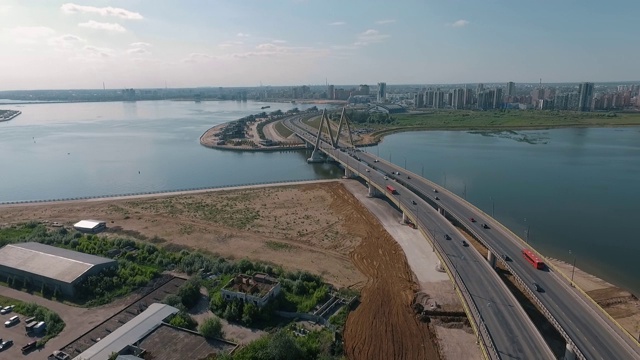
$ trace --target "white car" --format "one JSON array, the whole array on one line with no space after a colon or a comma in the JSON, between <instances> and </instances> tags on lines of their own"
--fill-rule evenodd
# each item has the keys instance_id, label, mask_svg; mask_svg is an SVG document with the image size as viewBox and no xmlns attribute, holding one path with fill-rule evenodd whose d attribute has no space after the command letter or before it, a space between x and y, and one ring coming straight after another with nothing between
<instances>
[{"instance_id":1,"label":"white car","mask_svg":"<svg viewBox=\"0 0 640 360\"><path fill-rule=\"evenodd\" d=\"M385 175L384 180L388 180L388 177L386 176Z\"/></svg>"},{"instance_id":2,"label":"white car","mask_svg":"<svg viewBox=\"0 0 640 360\"><path fill-rule=\"evenodd\" d=\"M19 322L19 318L18 316L14 316L5 322L5 327L8 327L13 325Z\"/></svg>"},{"instance_id":3,"label":"white car","mask_svg":"<svg viewBox=\"0 0 640 360\"><path fill-rule=\"evenodd\" d=\"M10 305L5 307L0 310L0 314L4 314L3 315L11 312L14 307L14 305Z\"/></svg>"}]
</instances>

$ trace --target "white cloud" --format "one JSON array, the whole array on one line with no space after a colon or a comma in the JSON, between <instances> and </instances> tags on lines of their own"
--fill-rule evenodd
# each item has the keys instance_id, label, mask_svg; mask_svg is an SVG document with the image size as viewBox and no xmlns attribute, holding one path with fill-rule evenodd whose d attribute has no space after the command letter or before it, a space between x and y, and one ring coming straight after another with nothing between
<instances>
[{"instance_id":1,"label":"white cloud","mask_svg":"<svg viewBox=\"0 0 640 360\"><path fill-rule=\"evenodd\" d=\"M149 43L143 42L135 42L130 44L131 47L142 48L147 48L153 46Z\"/></svg>"},{"instance_id":2,"label":"white cloud","mask_svg":"<svg viewBox=\"0 0 640 360\"><path fill-rule=\"evenodd\" d=\"M276 39L271 41L273 42L271 43L282 44L287 43L287 41L286 40L282 40Z\"/></svg>"},{"instance_id":3,"label":"white cloud","mask_svg":"<svg viewBox=\"0 0 640 360\"><path fill-rule=\"evenodd\" d=\"M464 27L468 25L469 23L469 21L461 19L454 22L455 23L450 24L450 26L455 27Z\"/></svg>"},{"instance_id":4,"label":"white cloud","mask_svg":"<svg viewBox=\"0 0 640 360\"><path fill-rule=\"evenodd\" d=\"M357 39L354 45L357 46L365 46L374 43L378 43L388 39L391 35L381 33L377 30L369 29L357 35Z\"/></svg>"},{"instance_id":5,"label":"white cloud","mask_svg":"<svg viewBox=\"0 0 640 360\"><path fill-rule=\"evenodd\" d=\"M109 23L99 22L92 20L90 20L90 21L78 24L79 27L89 28L99 30L103 30L113 32L126 32L125 28L119 24L115 23Z\"/></svg>"},{"instance_id":6,"label":"white cloud","mask_svg":"<svg viewBox=\"0 0 640 360\"><path fill-rule=\"evenodd\" d=\"M75 46L85 42L85 40L77 36L71 34L67 34L58 37L52 38L48 41L49 45L53 46L59 49L59 50L64 49L69 49L75 47Z\"/></svg>"},{"instance_id":7,"label":"white cloud","mask_svg":"<svg viewBox=\"0 0 640 360\"><path fill-rule=\"evenodd\" d=\"M250 37L250 34L240 32L235 36L240 37Z\"/></svg>"},{"instance_id":8,"label":"white cloud","mask_svg":"<svg viewBox=\"0 0 640 360\"><path fill-rule=\"evenodd\" d=\"M101 58L108 58L113 56L113 50L108 48L102 48L88 45L83 48L89 55L89 56Z\"/></svg>"},{"instance_id":9,"label":"white cloud","mask_svg":"<svg viewBox=\"0 0 640 360\"><path fill-rule=\"evenodd\" d=\"M226 41L224 42L219 44L218 46L221 48L228 48L240 46L244 44L243 41Z\"/></svg>"},{"instance_id":10,"label":"white cloud","mask_svg":"<svg viewBox=\"0 0 640 360\"><path fill-rule=\"evenodd\" d=\"M330 23L327 25L334 26L339 26L344 25L347 23L342 21L337 21L335 22Z\"/></svg>"},{"instance_id":11,"label":"white cloud","mask_svg":"<svg viewBox=\"0 0 640 360\"><path fill-rule=\"evenodd\" d=\"M7 5L0 5L0 14L7 14L11 10L11 6Z\"/></svg>"},{"instance_id":12,"label":"white cloud","mask_svg":"<svg viewBox=\"0 0 640 360\"><path fill-rule=\"evenodd\" d=\"M14 41L18 43L31 44L35 43L40 40L55 34L54 30L48 27L40 26L33 26L31 27L15 27L8 30L9 34Z\"/></svg>"},{"instance_id":13,"label":"white cloud","mask_svg":"<svg viewBox=\"0 0 640 360\"><path fill-rule=\"evenodd\" d=\"M181 60L181 62L186 63L200 63L208 61L214 58L214 56L202 53L191 53L185 58Z\"/></svg>"},{"instance_id":14,"label":"white cloud","mask_svg":"<svg viewBox=\"0 0 640 360\"><path fill-rule=\"evenodd\" d=\"M71 3L66 3L61 6L61 10L67 14L84 13L98 14L104 16L112 16L124 19L133 20L140 20L144 17L139 13L120 8L106 7L101 7L87 6L79 5Z\"/></svg>"},{"instance_id":15,"label":"white cloud","mask_svg":"<svg viewBox=\"0 0 640 360\"><path fill-rule=\"evenodd\" d=\"M141 47L135 47L137 48L132 48L127 50L128 55L129 54L136 55L150 55L151 53L148 49Z\"/></svg>"},{"instance_id":16,"label":"white cloud","mask_svg":"<svg viewBox=\"0 0 640 360\"><path fill-rule=\"evenodd\" d=\"M380 25L394 23L397 21L394 19L386 19L382 20L376 21L376 24L382 24Z\"/></svg>"}]
</instances>

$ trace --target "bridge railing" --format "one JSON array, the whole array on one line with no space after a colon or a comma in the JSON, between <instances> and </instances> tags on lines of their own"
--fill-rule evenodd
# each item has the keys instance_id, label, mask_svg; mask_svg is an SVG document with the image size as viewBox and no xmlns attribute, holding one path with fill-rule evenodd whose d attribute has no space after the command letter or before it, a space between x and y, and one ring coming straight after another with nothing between
<instances>
[{"instance_id":1,"label":"bridge railing","mask_svg":"<svg viewBox=\"0 0 640 360\"><path fill-rule=\"evenodd\" d=\"M506 270L510 272L516 280L516 281L529 296L540 310L547 320L552 324L565 340L575 353L576 357L581 360L586 360L586 358L570 337L543 303L538 298L529 287L526 283L513 269L507 262L502 259L499 260L504 264ZM465 226L465 229L469 232L484 246L492 253L496 256L500 254L474 230ZM441 206L446 212L450 216L456 220L460 224L464 224L461 218L451 212L447 211L446 208ZM405 173L409 174L416 179L421 179L417 174L404 170ZM414 192L419 192L414 188L405 182L404 186ZM436 185L426 179L422 178L425 183L431 186ZM449 190L445 189L446 192L453 196L457 197L457 195L450 192ZM487 216L487 218L494 219L492 218Z\"/></svg>"},{"instance_id":2,"label":"bridge railing","mask_svg":"<svg viewBox=\"0 0 640 360\"><path fill-rule=\"evenodd\" d=\"M480 341L483 354L486 359L501 359L495 347L494 341L490 333L487 328L483 318L478 309L475 301L468 290L464 281L460 276L456 268L446 255L446 252L434 238L423 230L427 227L423 226L419 226L419 230L426 239L430 242L447 273L452 280L456 291L461 300L466 313L477 336ZM346 164L342 164L351 171L367 181L371 185L377 188L383 194L385 190L370 182L367 175L353 168ZM405 208L395 197L390 199L405 213L412 214L412 210ZM418 225L419 219L415 218L414 222Z\"/></svg>"}]
</instances>

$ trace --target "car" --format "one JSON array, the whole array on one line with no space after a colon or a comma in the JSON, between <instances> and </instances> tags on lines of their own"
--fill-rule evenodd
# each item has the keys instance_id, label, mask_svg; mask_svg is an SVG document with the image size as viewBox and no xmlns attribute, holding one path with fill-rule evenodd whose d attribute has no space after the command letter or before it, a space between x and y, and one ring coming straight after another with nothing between
<instances>
[{"instance_id":1,"label":"car","mask_svg":"<svg viewBox=\"0 0 640 360\"><path fill-rule=\"evenodd\" d=\"M407 176L407 179L411 179L411 177L409 176Z\"/></svg>"},{"instance_id":2,"label":"car","mask_svg":"<svg viewBox=\"0 0 640 360\"><path fill-rule=\"evenodd\" d=\"M13 344L13 340L7 340L0 343L0 350L4 350L12 346Z\"/></svg>"},{"instance_id":3,"label":"car","mask_svg":"<svg viewBox=\"0 0 640 360\"><path fill-rule=\"evenodd\" d=\"M0 314L6 314L12 312L14 305L10 305L5 307L0 310Z\"/></svg>"},{"instance_id":4,"label":"car","mask_svg":"<svg viewBox=\"0 0 640 360\"><path fill-rule=\"evenodd\" d=\"M370 170L369 169L365 169L366 172L370 172Z\"/></svg>"},{"instance_id":5,"label":"car","mask_svg":"<svg viewBox=\"0 0 640 360\"><path fill-rule=\"evenodd\" d=\"M436 195L435 200L439 200L441 199L437 196Z\"/></svg>"},{"instance_id":6,"label":"car","mask_svg":"<svg viewBox=\"0 0 640 360\"><path fill-rule=\"evenodd\" d=\"M475 223L476 221L476 219L472 217L470 219L471 222Z\"/></svg>"},{"instance_id":7,"label":"car","mask_svg":"<svg viewBox=\"0 0 640 360\"><path fill-rule=\"evenodd\" d=\"M23 346L21 349L23 353L26 353L36 348L37 346L37 341L33 340L35 341L32 341Z\"/></svg>"},{"instance_id":8,"label":"car","mask_svg":"<svg viewBox=\"0 0 640 360\"><path fill-rule=\"evenodd\" d=\"M467 247L469 246L467 242L464 240L462 240L462 246Z\"/></svg>"},{"instance_id":9,"label":"car","mask_svg":"<svg viewBox=\"0 0 640 360\"><path fill-rule=\"evenodd\" d=\"M9 327L19 322L20 321L19 316L14 316L9 319L10 320L5 321L5 327Z\"/></svg>"},{"instance_id":10,"label":"car","mask_svg":"<svg viewBox=\"0 0 640 360\"><path fill-rule=\"evenodd\" d=\"M412 205L417 205L416 201L412 200Z\"/></svg>"},{"instance_id":11,"label":"car","mask_svg":"<svg viewBox=\"0 0 640 360\"><path fill-rule=\"evenodd\" d=\"M376 163L380 161L378 159L374 159L374 163L375 161Z\"/></svg>"},{"instance_id":12,"label":"car","mask_svg":"<svg viewBox=\"0 0 640 360\"><path fill-rule=\"evenodd\" d=\"M388 180L388 177L386 176L384 176L384 180Z\"/></svg>"},{"instance_id":13,"label":"car","mask_svg":"<svg viewBox=\"0 0 640 360\"><path fill-rule=\"evenodd\" d=\"M491 228L487 225L489 224L483 223L482 226L484 229L489 229Z\"/></svg>"},{"instance_id":14,"label":"car","mask_svg":"<svg viewBox=\"0 0 640 360\"><path fill-rule=\"evenodd\" d=\"M542 290L542 288L535 282L533 282L532 285L533 290L535 290L537 292L541 292Z\"/></svg>"},{"instance_id":15,"label":"car","mask_svg":"<svg viewBox=\"0 0 640 360\"><path fill-rule=\"evenodd\" d=\"M444 237L446 240L451 240L451 237L447 234L445 234Z\"/></svg>"},{"instance_id":16,"label":"car","mask_svg":"<svg viewBox=\"0 0 640 360\"><path fill-rule=\"evenodd\" d=\"M438 190L434 188L433 191L434 193L438 193Z\"/></svg>"},{"instance_id":17,"label":"car","mask_svg":"<svg viewBox=\"0 0 640 360\"><path fill-rule=\"evenodd\" d=\"M503 253L502 258L504 261L511 261L511 259L508 255L504 254Z\"/></svg>"}]
</instances>

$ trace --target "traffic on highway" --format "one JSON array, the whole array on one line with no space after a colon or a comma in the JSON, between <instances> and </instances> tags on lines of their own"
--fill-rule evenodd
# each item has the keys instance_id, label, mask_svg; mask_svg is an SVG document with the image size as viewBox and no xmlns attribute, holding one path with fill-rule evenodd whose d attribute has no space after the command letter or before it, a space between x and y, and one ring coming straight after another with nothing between
<instances>
[{"instance_id":1,"label":"traffic on highway","mask_svg":"<svg viewBox=\"0 0 640 360\"><path fill-rule=\"evenodd\" d=\"M494 219L448 190L432 182L371 154L341 143L335 148L323 133L319 149L382 191L386 190L399 206L414 219L419 227L426 230L441 249L461 278L477 308L500 358L553 358L551 351L511 293L485 260L472 248L464 246L462 234L433 207L443 209L490 249L522 282L543 309L550 320L570 344L577 358L596 359L640 359L638 344L594 304L572 288L566 279L544 264L534 251L529 251L529 246ZM297 118L288 120L285 124L308 142L315 143L317 131Z\"/></svg>"}]
</instances>

